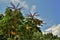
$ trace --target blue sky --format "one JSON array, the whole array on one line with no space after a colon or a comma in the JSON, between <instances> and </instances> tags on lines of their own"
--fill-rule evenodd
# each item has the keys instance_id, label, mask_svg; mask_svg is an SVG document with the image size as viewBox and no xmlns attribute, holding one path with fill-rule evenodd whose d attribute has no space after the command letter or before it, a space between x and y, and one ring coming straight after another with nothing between
<instances>
[{"instance_id":1,"label":"blue sky","mask_svg":"<svg viewBox=\"0 0 60 40\"><path fill-rule=\"evenodd\" d=\"M34 4L36 6L36 10L39 14L40 16L38 17L40 17L47 23L45 24L40 28L43 30L43 31L52 26L53 25L55 25L60 24L60 0L22 0L26 2L26 6L27 4L29 6L29 10ZM0 13L4 13L6 7L9 6L10 6L10 0L0 0ZM27 12L26 10L25 14ZM21 0L19 0L19 1L20 1Z\"/></svg>"}]
</instances>

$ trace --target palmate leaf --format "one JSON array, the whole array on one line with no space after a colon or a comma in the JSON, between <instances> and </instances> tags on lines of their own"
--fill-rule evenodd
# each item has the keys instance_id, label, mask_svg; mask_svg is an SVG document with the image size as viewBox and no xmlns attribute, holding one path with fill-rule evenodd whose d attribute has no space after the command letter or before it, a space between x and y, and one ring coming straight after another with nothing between
<instances>
[{"instance_id":1,"label":"palmate leaf","mask_svg":"<svg viewBox=\"0 0 60 40\"><path fill-rule=\"evenodd\" d=\"M18 3L16 7L17 9L19 7L20 3Z\"/></svg>"},{"instance_id":2,"label":"palmate leaf","mask_svg":"<svg viewBox=\"0 0 60 40\"><path fill-rule=\"evenodd\" d=\"M36 17L34 16L40 16L36 13L38 12L33 13L29 12L31 14L27 14L27 16L32 18L32 19Z\"/></svg>"},{"instance_id":3,"label":"palmate leaf","mask_svg":"<svg viewBox=\"0 0 60 40\"><path fill-rule=\"evenodd\" d=\"M14 5L12 2L10 3L12 7L8 7L15 10L20 10L23 9L23 7L19 7L20 3L17 4L17 6ZM19 8L18 7L19 7Z\"/></svg>"},{"instance_id":4,"label":"palmate leaf","mask_svg":"<svg viewBox=\"0 0 60 40\"><path fill-rule=\"evenodd\" d=\"M11 2L10 3L14 9L15 8L16 8L14 4Z\"/></svg>"}]
</instances>

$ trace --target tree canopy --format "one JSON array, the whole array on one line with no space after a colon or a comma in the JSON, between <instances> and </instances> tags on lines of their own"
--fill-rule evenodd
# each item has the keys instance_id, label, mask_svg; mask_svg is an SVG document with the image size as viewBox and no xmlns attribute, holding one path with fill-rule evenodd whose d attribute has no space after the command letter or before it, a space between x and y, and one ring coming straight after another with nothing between
<instances>
[{"instance_id":1,"label":"tree canopy","mask_svg":"<svg viewBox=\"0 0 60 40\"><path fill-rule=\"evenodd\" d=\"M38 19L33 16L36 16L35 14L36 14L35 12L32 16L32 13L30 13L29 17L25 18L27 17L24 17L23 12L22 14L21 10L18 10L21 8L17 8L19 5L19 3L16 8L11 2L11 5L14 7L7 7L3 16L3 14L0 14L0 40L60 40L60 38L58 36L54 36L52 33L44 34L43 34L41 30L37 25L41 26L42 23L43 25L43 20ZM15 10L12 10L13 9Z\"/></svg>"}]
</instances>

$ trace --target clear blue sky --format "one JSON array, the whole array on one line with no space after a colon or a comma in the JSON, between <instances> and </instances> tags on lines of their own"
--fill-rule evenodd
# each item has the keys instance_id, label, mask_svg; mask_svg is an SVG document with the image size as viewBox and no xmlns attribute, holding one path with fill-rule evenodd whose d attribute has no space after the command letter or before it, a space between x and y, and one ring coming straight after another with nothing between
<instances>
[{"instance_id":1,"label":"clear blue sky","mask_svg":"<svg viewBox=\"0 0 60 40\"><path fill-rule=\"evenodd\" d=\"M38 16L43 18L41 19L45 19L43 20L47 23L43 25L45 26L42 27L42 30L44 30L50 27L50 26L60 24L60 0L24 0L22 1L26 1L26 2L29 6L36 5L37 9L36 9L38 13L39 11L40 16ZM4 0L3 1L1 0L0 3L0 12L3 13L6 7L10 5L10 4L9 0L8 1L4 1Z\"/></svg>"}]
</instances>

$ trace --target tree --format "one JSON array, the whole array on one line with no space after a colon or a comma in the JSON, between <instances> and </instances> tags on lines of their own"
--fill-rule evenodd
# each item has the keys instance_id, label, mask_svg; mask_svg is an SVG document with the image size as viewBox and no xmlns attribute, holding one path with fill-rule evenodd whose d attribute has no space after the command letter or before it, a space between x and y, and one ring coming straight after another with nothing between
<instances>
[{"instance_id":1,"label":"tree","mask_svg":"<svg viewBox=\"0 0 60 40\"><path fill-rule=\"evenodd\" d=\"M51 34L53 33L48 33L43 35L45 36L43 38L46 40L59 40L59 37L56 35Z\"/></svg>"},{"instance_id":2,"label":"tree","mask_svg":"<svg viewBox=\"0 0 60 40\"><path fill-rule=\"evenodd\" d=\"M12 7L8 7L15 10L19 10L19 12L22 8L23 10L23 7L19 8L18 8L20 4L19 2L16 7L12 2L10 3Z\"/></svg>"},{"instance_id":3,"label":"tree","mask_svg":"<svg viewBox=\"0 0 60 40\"><path fill-rule=\"evenodd\" d=\"M16 6L12 3L11 2L12 7L7 7L4 15L2 14L0 14L0 40L53 40L57 39L60 40L60 38L56 36L55 36L51 33L46 34L42 34L42 32L40 28L37 26L41 26L42 23L43 25L43 20L40 20L34 17L37 16L37 13L32 13L34 14L30 13L27 18L25 17L24 16L21 11L21 8L18 8L19 4L19 2L17 6ZM12 10L13 9L15 10Z\"/></svg>"},{"instance_id":4,"label":"tree","mask_svg":"<svg viewBox=\"0 0 60 40\"><path fill-rule=\"evenodd\" d=\"M17 6L16 6L11 2L12 7L10 7L6 8L5 14L2 20L0 20L1 25L0 23L0 31L2 36L3 34L6 38L10 38L14 40L14 38L17 39L18 38L20 40L32 40L32 39L34 32L40 31L42 34L41 30L36 26L39 25L43 22L42 21L35 18L36 19L32 18L34 19L27 17L29 18L26 18L22 15L21 10L21 8L18 8L19 4L19 2ZM20 37L15 37L18 35ZM13 9L15 10L12 10ZM1 17L2 19L2 16ZM32 21L33 21L33 22L32 23ZM38 21L38 22L37 23L37 21Z\"/></svg>"}]
</instances>

